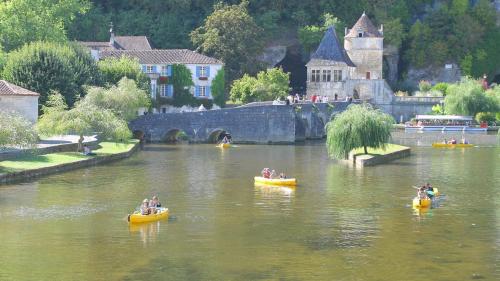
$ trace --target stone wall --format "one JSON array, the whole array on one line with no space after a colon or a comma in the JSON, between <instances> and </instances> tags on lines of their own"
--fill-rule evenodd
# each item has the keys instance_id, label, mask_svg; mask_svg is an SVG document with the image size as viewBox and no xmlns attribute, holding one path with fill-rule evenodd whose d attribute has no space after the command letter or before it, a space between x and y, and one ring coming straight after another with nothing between
<instances>
[{"instance_id":1,"label":"stone wall","mask_svg":"<svg viewBox=\"0 0 500 281\"><path fill-rule=\"evenodd\" d=\"M26 96L2 95L0 98L0 110L2 111L9 112L13 111L18 113L22 116L28 120L33 123L38 119L38 96Z\"/></svg>"}]
</instances>

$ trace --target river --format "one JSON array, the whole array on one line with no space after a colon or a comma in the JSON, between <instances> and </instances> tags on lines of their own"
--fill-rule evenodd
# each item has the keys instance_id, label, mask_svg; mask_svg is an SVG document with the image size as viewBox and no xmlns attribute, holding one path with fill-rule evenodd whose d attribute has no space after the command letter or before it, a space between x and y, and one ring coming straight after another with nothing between
<instances>
[{"instance_id":1,"label":"river","mask_svg":"<svg viewBox=\"0 0 500 281\"><path fill-rule=\"evenodd\" d=\"M109 164L45 177L29 182L0 186L0 280L304 280L500 280L500 147L457 149L412 148L412 156L389 164L358 169L340 164L327 158L324 142L301 145L244 145L223 150L210 145L147 145L144 150L125 160ZM145 198L157 194L172 213L168 220L130 228L125 217ZM415 192L412 186L429 181L445 195L438 207L422 213L415 212L410 205ZM288 175L297 177L300 185L294 189L283 188L255 187L252 178L265 166L285 171Z\"/></svg>"}]
</instances>

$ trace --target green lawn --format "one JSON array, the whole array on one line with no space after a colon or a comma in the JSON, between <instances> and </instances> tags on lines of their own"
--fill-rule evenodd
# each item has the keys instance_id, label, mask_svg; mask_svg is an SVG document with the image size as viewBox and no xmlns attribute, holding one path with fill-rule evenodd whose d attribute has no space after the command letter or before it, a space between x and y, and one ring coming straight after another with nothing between
<instances>
[{"instance_id":1,"label":"green lawn","mask_svg":"<svg viewBox=\"0 0 500 281\"><path fill-rule=\"evenodd\" d=\"M48 167L75 162L101 155L106 155L120 153L129 151L138 141L136 140L131 140L125 143L105 142L98 143L102 147L92 152L96 152L97 156L86 156L76 152L64 152L41 155L28 155L20 157L18 159L2 161L0 163L0 173L16 172L26 170Z\"/></svg>"},{"instance_id":2,"label":"green lawn","mask_svg":"<svg viewBox=\"0 0 500 281\"><path fill-rule=\"evenodd\" d=\"M368 147L368 154L371 155L383 155L402 150L406 149L407 147L399 145L393 144L387 144L385 150L378 148L379 149L374 149L370 147ZM364 154L364 149L362 148L358 148L352 151L355 155L359 155Z\"/></svg>"}]
</instances>

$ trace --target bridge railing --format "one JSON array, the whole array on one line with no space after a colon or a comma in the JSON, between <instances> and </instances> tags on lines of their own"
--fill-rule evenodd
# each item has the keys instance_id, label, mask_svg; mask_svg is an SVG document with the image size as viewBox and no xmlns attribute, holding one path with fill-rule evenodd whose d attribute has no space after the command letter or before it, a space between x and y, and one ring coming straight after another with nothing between
<instances>
[{"instance_id":1,"label":"bridge railing","mask_svg":"<svg viewBox=\"0 0 500 281\"><path fill-rule=\"evenodd\" d=\"M441 103L444 99L444 97L424 97L406 96L396 96L394 100L395 102L402 103L432 103L437 104Z\"/></svg>"}]
</instances>

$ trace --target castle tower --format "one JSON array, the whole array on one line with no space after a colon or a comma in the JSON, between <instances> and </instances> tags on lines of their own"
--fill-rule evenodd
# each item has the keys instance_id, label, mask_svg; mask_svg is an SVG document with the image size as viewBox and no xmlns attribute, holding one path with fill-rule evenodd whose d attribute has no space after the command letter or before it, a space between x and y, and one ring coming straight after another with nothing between
<instances>
[{"instance_id":1,"label":"castle tower","mask_svg":"<svg viewBox=\"0 0 500 281\"><path fill-rule=\"evenodd\" d=\"M356 69L352 78L353 79L382 79L383 51L383 27L377 29L366 15L364 12L361 17L351 29L346 29L346 33L344 43L344 47L353 63L356 65Z\"/></svg>"}]
</instances>

